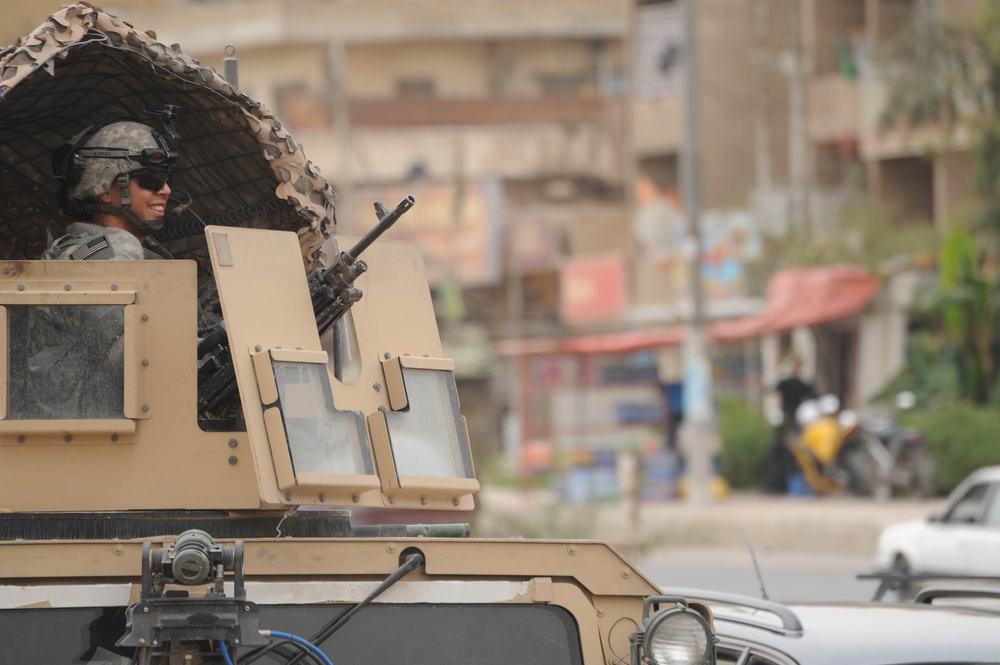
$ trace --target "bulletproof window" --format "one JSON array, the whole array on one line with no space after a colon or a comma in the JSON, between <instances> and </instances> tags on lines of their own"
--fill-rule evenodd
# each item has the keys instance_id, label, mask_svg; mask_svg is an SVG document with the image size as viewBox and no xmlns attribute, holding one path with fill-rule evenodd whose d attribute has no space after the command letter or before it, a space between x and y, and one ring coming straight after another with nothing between
<instances>
[{"instance_id":1,"label":"bulletproof window","mask_svg":"<svg viewBox=\"0 0 1000 665\"><path fill-rule=\"evenodd\" d=\"M457 389L453 372L403 367L402 375L409 404L404 412L387 412L386 418L397 474L403 476L462 478L474 478L466 429L460 415Z\"/></svg>"},{"instance_id":2,"label":"bulletproof window","mask_svg":"<svg viewBox=\"0 0 1000 665\"><path fill-rule=\"evenodd\" d=\"M291 461L297 477L305 473L318 474L373 474L374 470L362 415L353 411L339 411L335 407L325 364L274 361L273 370Z\"/></svg>"},{"instance_id":3,"label":"bulletproof window","mask_svg":"<svg viewBox=\"0 0 1000 665\"><path fill-rule=\"evenodd\" d=\"M118 305L27 305L7 307L8 331L8 389L7 420L23 420L124 419L125 325L125 307Z\"/></svg>"}]
</instances>

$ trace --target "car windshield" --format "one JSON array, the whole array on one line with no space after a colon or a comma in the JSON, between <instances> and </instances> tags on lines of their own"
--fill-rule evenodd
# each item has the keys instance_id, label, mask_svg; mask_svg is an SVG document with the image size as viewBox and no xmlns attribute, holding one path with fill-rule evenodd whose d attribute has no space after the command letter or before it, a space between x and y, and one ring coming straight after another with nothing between
<instances>
[{"instance_id":1,"label":"car windshield","mask_svg":"<svg viewBox=\"0 0 1000 665\"><path fill-rule=\"evenodd\" d=\"M981 521L984 507L991 485L987 483L979 483L971 487L952 507L945 515L942 521L949 523L975 523Z\"/></svg>"}]
</instances>

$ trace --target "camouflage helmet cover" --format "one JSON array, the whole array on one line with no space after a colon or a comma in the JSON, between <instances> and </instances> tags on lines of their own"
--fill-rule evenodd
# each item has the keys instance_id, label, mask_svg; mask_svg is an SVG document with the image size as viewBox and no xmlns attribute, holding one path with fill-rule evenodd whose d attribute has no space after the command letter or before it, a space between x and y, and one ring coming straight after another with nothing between
<instances>
[{"instance_id":1,"label":"camouflage helmet cover","mask_svg":"<svg viewBox=\"0 0 1000 665\"><path fill-rule=\"evenodd\" d=\"M86 148L109 148L129 151L129 157L110 157L84 156L82 174L77 182L67 187L67 195L71 199L84 201L108 192L118 175L132 172L144 167L139 160L139 153L146 148L162 148L152 128L137 121L126 120L111 123L99 129L86 139L84 145L78 146L74 152ZM70 140L73 145L82 139L87 132L92 130L88 127Z\"/></svg>"}]
</instances>

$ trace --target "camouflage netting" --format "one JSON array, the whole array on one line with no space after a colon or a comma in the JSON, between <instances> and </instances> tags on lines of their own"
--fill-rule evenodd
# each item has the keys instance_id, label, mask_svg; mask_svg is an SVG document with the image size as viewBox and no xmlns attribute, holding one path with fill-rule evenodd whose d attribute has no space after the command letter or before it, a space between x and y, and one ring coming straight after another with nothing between
<instances>
[{"instance_id":1,"label":"camouflage netting","mask_svg":"<svg viewBox=\"0 0 1000 665\"><path fill-rule=\"evenodd\" d=\"M306 268L316 267L321 243L335 230L334 192L272 113L192 58L156 41L155 33L136 31L132 26L86 2L65 6L31 34L0 52L0 259L37 259L46 245L46 228L58 231L70 221L58 208L51 166L51 152L85 127L110 118L131 115L157 127L157 120L144 114L145 109L171 104L182 108L176 124L182 141L172 188L191 195L191 209L209 224L278 229L298 232ZM164 242L177 258L194 258L205 267L205 243L202 234Z\"/></svg>"}]
</instances>

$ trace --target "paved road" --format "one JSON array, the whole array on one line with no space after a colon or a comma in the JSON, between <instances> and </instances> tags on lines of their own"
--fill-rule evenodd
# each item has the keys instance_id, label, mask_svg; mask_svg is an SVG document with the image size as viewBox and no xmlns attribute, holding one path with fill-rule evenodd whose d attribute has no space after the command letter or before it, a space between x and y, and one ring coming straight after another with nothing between
<instances>
[{"instance_id":1,"label":"paved road","mask_svg":"<svg viewBox=\"0 0 1000 665\"><path fill-rule=\"evenodd\" d=\"M626 502L569 506L547 493L485 489L480 495L473 535L486 537L579 538L607 541L619 549L649 578L662 587L692 587L759 596L760 588L746 541L752 543L769 598L776 600L866 601L875 593L876 582L856 580L857 573L869 572L878 534L888 524L925 517L939 508L942 501L891 500L883 502L847 497L799 498L738 493L716 503L696 506L677 501L631 505Z\"/></svg>"},{"instance_id":2,"label":"paved road","mask_svg":"<svg viewBox=\"0 0 1000 665\"><path fill-rule=\"evenodd\" d=\"M785 496L735 494L724 500L705 505L693 505L678 501L632 505L627 502L575 505L561 503L549 493L539 491L525 492L486 488L480 495L474 535L596 539L606 541L624 550L634 559L656 552L667 552L678 549L705 548L746 551L746 538L761 552L788 553L811 553L868 558L873 555L878 533L887 525L902 521L924 518L939 508L942 501L891 500L883 502L847 497L794 498Z\"/></svg>"},{"instance_id":3,"label":"paved road","mask_svg":"<svg viewBox=\"0 0 1000 665\"><path fill-rule=\"evenodd\" d=\"M856 574L870 570L870 557L816 554L808 552L786 553L757 550L755 554L768 599L779 601L866 601L871 599L877 587L876 582L856 580ZM761 588L749 551L712 548L693 548L658 552L636 560L637 567L648 577L662 588L679 587L713 590L758 597L762 597Z\"/></svg>"}]
</instances>

